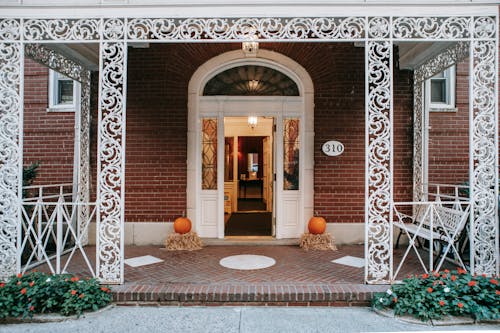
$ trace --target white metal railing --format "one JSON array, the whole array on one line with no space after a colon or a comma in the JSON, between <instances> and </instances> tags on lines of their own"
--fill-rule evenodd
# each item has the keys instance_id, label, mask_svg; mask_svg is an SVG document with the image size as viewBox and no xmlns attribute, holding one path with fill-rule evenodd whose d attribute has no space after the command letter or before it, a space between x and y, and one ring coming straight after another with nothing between
<instances>
[{"instance_id":1,"label":"white metal railing","mask_svg":"<svg viewBox=\"0 0 500 333\"><path fill-rule=\"evenodd\" d=\"M407 257L413 248L420 264L426 273L428 273L436 268L439 269L445 260L454 262L464 268L466 268L461 256L465 249L466 243L456 245L456 241L464 229L468 233L468 223L458 229L452 230L447 226L440 208L444 207L462 213L467 223L471 218L471 207L468 195L469 185L457 185L430 183L427 187L428 190L426 194L430 201L408 202L392 202L391 231L393 225L399 223L400 225L412 220L414 226L411 232L403 227L409 243L395 271L393 269L393 281L396 279ZM417 243L429 252L428 265L425 264L417 248ZM447 244L444 248L440 246L436 250L434 240L442 240L445 239ZM419 238L422 233L426 233L428 242L420 244ZM434 237L434 231L437 227L442 235L438 239ZM441 258L436 266L434 266L434 257L437 253ZM455 258L447 257L451 253ZM425 228L428 232L423 232Z\"/></svg>"},{"instance_id":2,"label":"white metal railing","mask_svg":"<svg viewBox=\"0 0 500 333\"><path fill-rule=\"evenodd\" d=\"M37 189L38 196L26 198L22 205L22 224L20 242L18 248L18 259L22 262L21 273L45 263L53 274L68 273L68 267L76 252L80 252L92 276L95 277L95 267L89 259L84 248L90 223L95 218L96 210L96 203L80 203L77 197L73 200L73 193L64 191L68 184L60 184L44 186L30 186L25 189ZM84 209L89 213L84 215L79 213ZM58 194L53 194L52 189L58 190ZM84 220L81 216L87 216Z\"/></svg>"},{"instance_id":3,"label":"white metal railing","mask_svg":"<svg viewBox=\"0 0 500 333\"><path fill-rule=\"evenodd\" d=\"M428 183L427 186L427 192L423 193L428 196L429 200L433 199L437 201L453 201L458 202L465 201L469 201L469 197L468 195L470 187L469 185L440 184L438 183Z\"/></svg>"}]
</instances>

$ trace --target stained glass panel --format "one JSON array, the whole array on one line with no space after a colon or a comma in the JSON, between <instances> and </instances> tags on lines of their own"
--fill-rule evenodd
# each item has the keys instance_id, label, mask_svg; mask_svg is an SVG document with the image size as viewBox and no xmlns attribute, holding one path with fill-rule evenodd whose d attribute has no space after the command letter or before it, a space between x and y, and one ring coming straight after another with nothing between
<instances>
[{"instance_id":1,"label":"stained glass panel","mask_svg":"<svg viewBox=\"0 0 500 333\"><path fill-rule=\"evenodd\" d=\"M202 189L207 190L212 190L217 189L217 119L207 118L202 120Z\"/></svg>"},{"instance_id":2,"label":"stained glass panel","mask_svg":"<svg viewBox=\"0 0 500 333\"><path fill-rule=\"evenodd\" d=\"M291 119L284 119L284 171L283 190L298 190L299 188L299 125L299 119L289 118Z\"/></svg>"}]
</instances>

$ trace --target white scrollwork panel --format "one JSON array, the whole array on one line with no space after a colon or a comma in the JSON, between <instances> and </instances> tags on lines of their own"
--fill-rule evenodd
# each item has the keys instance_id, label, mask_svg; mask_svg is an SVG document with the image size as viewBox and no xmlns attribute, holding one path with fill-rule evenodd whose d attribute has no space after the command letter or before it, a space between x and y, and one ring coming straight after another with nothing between
<instances>
[{"instance_id":1,"label":"white scrollwork panel","mask_svg":"<svg viewBox=\"0 0 500 333\"><path fill-rule=\"evenodd\" d=\"M88 19L29 19L24 21L24 37L26 41L58 40L62 41L75 40L99 40L101 29L101 19Z\"/></svg>"},{"instance_id":2,"label":"white scrollwork panel","mask_svg":"<svg viewBox=\"0 0 500 333\"><path fill-rule=\"evenodd\" d=\"M470 27L471 17L395 17L393 20L393 37L400 39L427 39L431 40L446 39L461 39L470 37Z\"/></svg>"},{"instance_id":3,"label":"white scrollwork panel","mask_svg":"<svg viewBox=\"0 0 500 333\"><path fill-rule=\"evenodd\" d=\"M423 90L423 82L414 82L414 105L413 103L414 111L414 135L413 148L414 152L413 157L413 201L416 202L423 200L424 192L424 161L424 149L423 145L424 125Z\"/></svg>"},{"instance_id":4,"label":"white scrollwork panel","mask_svg":"<svg viewBox=\"0 0 500 333\"><path fill-rule=\"evenodd\" d=\"M369 37L374 38L386 38L390 37L390 18L386 17L373 17L369 18L369 27L368 29Z\"/></svg>"},{"instance_id":5,"label":"white scrollwork panel","mask_svg":"<svg viewBox=\"0 0 500 333\"><path fill-rule=\"evenodd\" d=\"M414 82L422 82L452 66L460 62L469 57L469 51L470 47L468 42L457 42L456 44L444 50L437 55L423 63L422 65L415 69L414 76Z\"/></svg>"},{"instance_id":6,"label":"white scrollwork panel","mask_svg":"<svg viewBox=\"0 0 500 333\"><path fill-rule=\"evenodd\" d=\"M103 36L105 39L114 40L123 39L125 33L124 28L125 30L125 24L123 19L120 19L117 18L113 19L108 19L104 21L104 25Z\"/></svg>"},{"instance_id":7,"label":"white scrollwork panel","mask_svg":"<svg viewBox=\"0 0 500 333\"><path fill-rule=\"evenodd\" d=\"M20 145L21 130L19 126L22 115L22 99L20 92L22 81L21 73L22 43L0 43L0 213L0 280L5 279L16 273L18 266L17 250L16 246L18 233L20 200L19 195L20 178L22 165L22 149Z\"/></svg>"},{"instance_id":8,"label":"white scrollwork panel","mask_svg":"<svg viewBox=\"0 0 500 333\"><path fill-rule=\"evenodd\" d=\"M387 283L391 278L391 260L392 252L390 236L391 236L390 211L392 196L392 140L391 136L392 128L392 98L391 93L392 71L392 43L388 41L369 41L367 45L368 67L366 71L368 90L367 110L368 114L366 127L368 143L367 151L368 167L366 179L368 190L367 202L368 206L367 219L367 227L366 252L365 257L367 261L366 282L371 283Z\"/></svg>"},{"instance_id":9,"label":"white scrollwork panel","mask_svg":"<svg viewBox=\"0 0 500 333\"><path fill-rule=\"evenodd\" d=\"M0 19L0 40L9 40L13 41L15 40L19 40L21 35L20 25L20 21L15 19Z\"/></svg>"},{"instance_id":10,"label":"white scrollwork panel","mask_svg":"<svg viewBox=\"0 0 500 333\"><path fill-rule=\"evenodd\" d=\"M108 283L121 283L123 279L123 245L122 240L123 229L124 181L123 177L125 149L124 145L125 135L125 108L126 44L122 42L102 42L100 46L101 66L99 92L98 159L98 177L97 181L98 201L99 206L97 232L98 236L97 249L97 274L101 281Z\"/></svg>"},{"instance_id":11,"label":"white scrollwork panel","mask_svg":"<svg viewBox=\"0 0 500 333\"><path fill-rule=\"evenodd\" d=\"M83 81L84 77L88 71L81 65L76 63L55 51L47 48L42 45L38 44L25 44L25 55L30 58L74 80L81 82Z\"/></svg>"},{"instance_id":12,"label":"white scrollwork panel","mask_svg":"<svg viewBox=\"0 0 500 333\"><path fill-rule=\"evenodd\" d=\"M474 38L481 39L494 39L496 35L496 30L497 24L495 18L491 17L475 17L474 22Z\"/></svg>"},{"instance_id":13,"label":"white scrollwork panel","mask_svg":"<svg viewBox=\"0 0 500 333\"><path fill-rule=\"evenodd\" d=\"M496 137L498 129L496 84L497 76L496 60L498 47L494 41L473 41L472 47L473 67L471 78L473 96L472 97L472 106L473 122L471 127L472 145L473 172L471 176L471 188L474 216L471 231L471 266L474 274L497 275L499 262L498 253L498 223L497 219L498 197L498 171L496 167L498 148L496 144Z\"/></svg>"},{"instance_id":14,"label":"white scrollwork panel","mask_svg":"<svg viewBox=\"0 0 500 333\"><path fill-rule=\"evenodd\" d=\"M90 88L90 72L86 70L81 85L81 99L80 122L79 162L78 185L78 198L80 202L85 203L90 202L90 96L91 93ZM88 227L90 211L88 205L81 205L79 208L79 220L81 221L79 225L79 232L82 236L82 244L88 244Z\"/></svg>"},{"instance_id":15,"label":"white scrollwork panel","mask_svg":"<svg viewBox=\"0 0 500 333\"><path fill-rule=\"evenodd\" d=\"M260 39L282 40L287 39L301 40L306 39L322 39L326 40L339 39L362 39L365 35L365 17L340 17L330 18L325 17L321 18L293 18L289 19L279 18L246 18L230 19L220 18L206 19L202 18L172 19L161 18L151 19L139 18L129 19L127 28L129 40L147 40L151 39L166 40L244 40L256 36Z\"/></svg>"}]
</instances>

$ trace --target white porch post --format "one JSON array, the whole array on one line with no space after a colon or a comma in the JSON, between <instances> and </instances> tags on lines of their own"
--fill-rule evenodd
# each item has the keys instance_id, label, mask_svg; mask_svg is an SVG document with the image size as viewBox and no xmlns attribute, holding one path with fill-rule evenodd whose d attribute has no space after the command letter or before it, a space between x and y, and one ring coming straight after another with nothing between
<instances>
[{"instance_id":1,"label":"white porch post","mask_svg":"<svg viewBox=\"0 0 500 333\"><path fill-rule=\"evenodd\" d=\"M393 137L392 130L393 118L392 114L393 104L392 84L393 80L393 45L389 31L389 18L370 18L368 33L370 38L366 42L365 49L366 65L365 74L366 96L365 104L366 110L366 182L365 213L366 217L365 256L365 283L389 283L392 277L392 238L391 215L391 206L393 191L392 175L393 167Z\"/></svg>"},{"instance_id":2,"label":"white porch post","mask_svg":"<svg viewBox=\"0 0 500 333\"><path fill-rule=\"evenodd\" d=\"M13 27L11 31L0 33L0 212L0 279L5 279L20 271L20 256L17 252L17 245L20 235L20 212L22 196L22 170L23 156L22 152L23 112L23 87L24 83L23 76L24 49L20 41L19 20L8 20L7 24Z\"/></svg>"},{"instance_id":3,"label":"white porch post","mask_svg":"<svg viewBox=\"0 0 500 333\"><path fill-rule=\"evenodd\" d=\"M427 165L425 162L425 153L427 150L427 144L428 142L426 136L427 132L426 125L426 119L428 119L428 110L424 106L424 83L417 80L414 74L414 96L413 113L414 111L413 128L414 132L413 137L413 201L418 202L424 200L426 178L428 174Z\"/></svg>"},{"instance_id":4,"label":"white porch post","mask_svg":"<svg viewBox=\"0 0 500 333\"><path fill-rule=\"evenodd\" d=\"M90 92L90 86L91 80L89 71L87 71L82 75L81 90L80 117L78 131L79 129L78 169L78 193L77 193L79 202L84 203L90 202ZM79 226L78 233L83 234L81 237L83 245L88 243L88 230L86 226L89 216L89 207L85 205L81 205L78 212Z\"/></svg>"},{"instance_id":5,"label":"white porch post","mask_svg":"<svg viewBox=\"0 0 500 333\"><path fill-rule=\"evenodd\" d=\"M124 201L125 197L124 188L125 149L126 81L127 59L127 42L119 41L101 41L100 46L99 110L98 119L98 152L97 197L98 210L97 219L97 246L96 250L97 262L97 276L104 283L120 284L124 282ZM110 30L111 34L118 30ZM105 30L104 35L108 35Z\"/></svg>"},{"instance_id":6,"label":"white porch post","mask_svg":"<svg viewBox=\"0 0 500 333\"><path fill-rule=\"evenodd\" d=\"M498 188L498 55L498 22L489 18L476 18L474 24L474 38L470 45L470 74L469 78L470 100L469 104L470 110L470 183L471 201L473 216L470 231L471 255L471 270L473 274L499 274Z\"/></svg>"}]
</instances>

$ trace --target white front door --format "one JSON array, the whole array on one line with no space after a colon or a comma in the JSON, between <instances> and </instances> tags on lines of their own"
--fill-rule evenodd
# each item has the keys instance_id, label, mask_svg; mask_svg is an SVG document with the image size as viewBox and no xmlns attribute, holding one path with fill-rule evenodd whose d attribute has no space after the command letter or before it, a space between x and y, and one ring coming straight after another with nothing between
<instances>
[{"instance_id":1,"label":"white front door","mask_svg":"<svg viewBox=\"0 0 500 333\"><path fill-rule=\"evenodd\" d=\"M200 97L200 109L207 112L200 112L198 132L199 171L200 187L197 202L199 203L196 218L196 231L203 237L224 238L224 155L225 151L224 124L224 117L239 117L246 120L249 115L255 115L275 119L276 129L274 140L269 138L264 145L266 162L264 178L265 183L264 190L268 210L274 206L273 212L276 219L275 238L299 238L304 229L304 220L302 202L302 163L300 158L303 148L300 143L302 122L300 113L301 103L300 98L286 97L219 97ZM244 130L234 127L235 133L226 133L227 136L236 136ZM274 162L272 156L272 143L275 147ZM272 130L272 124L271 129L261 135L267 137ZM276 182L274 182L273 166L276 174ZM256 110L264 110L256 114ZM258 126L253 131L259 131Z\"/></svg>"},{"instance_id":2,"label":"white front door","mask_svg":"<svg viewBox=\"0 0 500 333\"><path fill-rule=\"evenodd\" d=\"M276 126L274 138L274 161L275 179L272 189L274 195L270 197L276 218L276 238L298 238L306 229L306 223L312 215L314 202L314 89L311 77L299 63L279 53L260 48L254 57L247 58L240 49L224 53L209 60L197 69L190 81L188 89L188 146L187 169L187 215L194 223L194 229L203 237L224 238L224 117L240 117L257 116L274 118ZM256 67L266 67L279 72L289 78L286 89L294 86L291 81L297 83L297 92L283 93L278 96L271 94L231 94L226 92L237 86L225 84L227 77L233 83L237 82L227 76L220 76L211 87L226 87L218 93L205 93L206 84L220 74L234 68L245 67L249 70L237 74L238 78L245 79L239 74L252 72L253 79L243 86L248 92L253 91L254 83L261 70ZM202 133L202 123L204 118L217 119L217 128L216 153L209 152L207 156L203 156ZM286 125L288 120L298 120L298 129L284 140ZM203 177L217 180L215 185L208 186ZM207 165L202 165L203 159Z\"/></svg>"}]
</instances>

